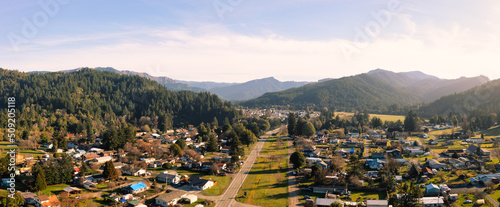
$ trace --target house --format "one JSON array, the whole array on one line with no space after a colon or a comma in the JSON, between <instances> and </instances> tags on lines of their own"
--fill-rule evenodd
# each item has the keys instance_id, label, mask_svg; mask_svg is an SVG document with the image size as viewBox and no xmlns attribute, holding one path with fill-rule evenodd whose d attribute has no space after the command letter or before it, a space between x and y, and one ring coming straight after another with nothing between
<instances>
[{"instance_id":1,"label":"house","mask_svg":"<svg viewBox=\"0 0 500 207\"><path fill-rule=\"evenodd\" d=\"M469 138L471 139L467 139L466 142L475 143L475 144L479 144L483 143L483 139L481 138Z\"/></svg>"},{"instance_id":2,"label":"house","mask_svg":"<svg viewBox=\"0 0 500 207\"><path fill-rule=\"evenodd\" d=\"M121 168L122 174L127 175L135 176L137 177L146 175L146 170L141 168L132 168L128 166L126 166Z\"/></svg>"},{"instance_id":3,"label":"house","mask_svg":"<svg viewBox=\"0 0 500 207\"><path fill-rule=\"evenodd\" d=\"M80 194L82 192L81 189L80 189L76 187L69 187L69 186L63 189L63 191L67 193L69 194L67 195L74 194Z\"/></svg>"},{"instance_id":4,"label":"house","mask_svg":"<svg viewBox=\"0 0 500 207\"><path fill-rule=\"evenodd\" d=\"M316 206L319 207L330 207L331 204L337 202L342 204L343 207L343 202L339 199L320 198L316 198Z\"/></svg>"},{"instance_id":5,"label":"house","mask_svg":"<svg viewBox=\"0 0 500 207\"><path fill-rule=\"evenodd\" d=\"M191 200L195 198L193 196L189 196L188 195L185 191L175 190L174 191L162 195L155 198L155 204L163 207L167 207L175 205L183 198L188 196L189 198Z\"/></svg>"},{"instance_id":6,"label":"house","mask_svg":"<svg viewBox=\"0 0 500 207\"><path fill-rule=\"evenodd\" d=\"M431 183L425 186L425 190L426 188L425 193L428 194L438 194L440 192L440 188L436 185Z\"/></svg>"},{"instance_id":7,"label":"house","mask_svg":"<svg viewBox=\"0 0 500 207\"><path fill-rule=\"evenodd\" d=\"M493 182L493 180L500 180L500 173L495 173L493 174L481 174L476 176L476 180L479 181L483 182L484 183Z\"/></svg>"},{"instance_id":8,"label":"house","mask_svg":"<svg viewBox=\"0 0 500 207\"><path fill-rule=\"evenodd\" d=\"M135 200L131 200L133 201L129 201L128 204L129 207L146 207L148 206L144 204L139 201Z\"/></svg>"},{"instance_id":9,"label":"house","mask_svg":"<svg viewBox=\"0 0 500 207\"><path fill-rule=\"evenodd\" d=\"M367 207L388 207L388 201L386 200L368 200L366 201Z\"/></svg>"},{"instance_id":10,"label":"house","mask_svg":"<svg viewBox=\"0 0 500 207\"><path fill-rule=\"evenodd\" d=\"M109 156L106 156L102 157L98 157L92 160L92 162L94 162L98 164L100 164L113 160L113 157Z\"/></svg>"},{"instance_id":11,"label":"house","mask_svg":"<svg viewBox=\"0 0 500 207\"><path fill-rule=\"evenodd\" d=\"M177 184L180 182L181 178L181 177L177 172L173 171L165 171L157 175L157 178L158 182L168 183L173 184Z\"/></svg>"},{"instance_id":12,"label":"house","mask_svg":"<svg viewBox=\"0 0 500 207\"><path fill-rule=\"evenodd\" d=\"M462 154L466 154L465 153L464 149L450 149L446 151L446 155L451 157L452 156L456 153L459 156L464 155Z\"/></svg>"},{"instance_id":13,"label":"house","mask_svg":"<svg viewBox=\"0 0 500 207\"><path fill-rule=\"evenodd\" d=\"M409 149L408 151L410 155L415 156L419 156L425 154L425 151L420 149Z\"/></svg>"},{"instance_id":14,"label":"house","mask_svg":"<svg viewBox=\"0 0 500 207\"><path fill-rule=\"evenodd\" d=\"M452 166L454 168L462 168L466 167L466 163L465 162L458 159L449 159L448 161Z\"/></svg>"},{"instance_id":15,"label":"house","mask_svg":"<svg viewBox=\"0 0 500 207\"><path fill-rule=\"evenodd\" d=\"M200 190L204 190L210 188L214 185L214 181L208 180L193 176L188 179L188 183L189 183L191 187Z\"/></svg>"},{"instance_id":16,"label":"house","mask_svg":"<svg viewBox=\"0 0 500 207\"><path fill-rule=\"evenodd\" d=\"M365 161L366 166L367 166L371 169L375 170L379 170L383 167L386 162L382 160L378 159L366 159L366 163Z\"/></svg>"},{"instance_id":17,"label":"house","mask_svg":"<svg viewBox=\"0 0 500 207\"><path fill-rule=\"evenodd\" d=\"M56 195L53 195L49 197L45 195L40 195L36 198L35 199L35 206L38 207L59 207L61 206L61 202L59 200Z\"/></svg>"},{"instance_id":18,"label":"house","mask_svg":"<svg viewBox=\"0 0 500 207\"><path fill-rule=\"evenodd\" d=\"M467 153L470 154L475 154L479 156L485 156L489 157L490 155L490 151L484 149L477 146L473 144L469 146L466 150Z\"/></svg>"},{"instance_id":19,"label":"house","mask_svg":"<svg viewBox=\"0 0 500 207\"><path fill-rule=\"evenodd\" d=\"M431 175L435 175L434 174L430 168L425 167L423 168L422 168L421 172L423 175L427 175L427 176Z\"/></svg>"},{"instance_id":20,"label":"house","mask_svg":"<svg viewBox=\"0 0 500 207\"><path fill-rule=\"evenodd\" d=\"M89 180L85 180L87 181L84 181L83 185L85 189L96 188L97 188L97 184L96 183Z\"/></svg>"},{"instance_id":21,"label":"house","mask_svg":"<svg viewBox=\"0 0 500 207\"><path fill-rule=\"evenodd\" d=\"M126 164L121 162L113 162L113 167L114 165L115 169L120 169L125 166L126 166Z\"/></svg>"},{"instance_id":22,"label":"house","mask_svg":"<svg viewBox=\"0 0 500 207\"><path fill-rule=\"evenodd\" d=\"M458 194L450 194L449 197L449 199L453 201L458 200Z\"/></svg>"},{"instance_id":23,"label":"house","mask_svg":"<svg viewBox=\"0 0 500 207\"><path fill-rule=\"evenodd\" d=\"M23 197L25 201L25 204L34 205L35 205L38 196L34 193L28 192L24 193L21 193L21 197Z\"/></svg>"},{"instance_id":24,"label":"house","mask_svg":"<svg viewBox=\"0 0 500 207\"><path fill-rule=\"evenodd\" d=\"M140 160L145 162L147 164L153 163L156 159L154 158L141 158Z\"/></svg>"},{"instance_id":25,"label":"house","mask_svg":"<svg viewBox=\"0 0 500 207\"><path fill-rule=\"evenodd\" d=\"M390 150L386 151L386 153L393 157L402 157L401 152L399 149L392 149L394 150Z\"/></svg>"},{"instance_id":26,"label":"house","mask_svg":"<svg viewBox=\"0 0 500 207\"><path fill-rule=\"evenodd\" d=\"M439 143L433 139L430 139L428 142L429 145L436 145Z\"/></svg>"},{"instance_id":27,"label":"house","mask_svg":"<svg viewBox=\"0 0 500 207\"><path fill-rule=\"evenodd\" d=\"M49 149L52 149L53 148L53 144L49 143L47 143L42 146L45 147Z\"/></svg>"},{"instance_id":28,"label":"house","mask_svg":"<svg viewBox=\"0 0 500 207\"><path fill-rule=\"evenodd\" d=\"M104 152L104 149L96 148L92 148L88 151L91 152L98 154Z\"/></svg>"},{"instance_id":29,"label":"house","mask_svg":"<svg viewBox=\"0 0 500 207\"><path fill-rule=\"evenodd\" d=\"M442 169L446 168L446 165L434 159L430 159L426 161L428 162L427 163L430 168L435 169Z\"/></svg>"},{"instance_id":30,"label":"house","mask_svg":"<svg viewBox=\"0 0 500 207\"><path fill-rule=\"evenodd\" d=\"M187 194L181 197L183 199L179 200L181 201L181 203L187 204L191 204L197 201L198 197L195 195L191 194Z\"/></svg>"},{"instance_id":31,"label":"house","mask_svg":"<svg viewBox=\"0 0 500 207\"><path fill-rule=\"evenodd\" d=\"M83 155L83 157L85 161L89 161L97 158L100 157L97 153L87 153Z\"/></svg>"},{"instance_id":32,"label":"house","mask_svg":"<svg viewBox=\"0 0 500 207\"><path fill-rule=\"evenodd\" d=\"M145 184L142 182L141 182L125 187L124 190L129 193L133 194L137 194L145 191L149 189L149 187Z\"/></svg>"},{"instance_id":33,"label":"house","mask_svg":"<svg viewBox=\"0 0 500 207\"><path fill-rule=\"evenodd\" d=\"M424 206L422 207L443 207L444 203L443 197L441 196L439 197L424 197L420 199L420 203Z\"/></svg>"}]
</instances>

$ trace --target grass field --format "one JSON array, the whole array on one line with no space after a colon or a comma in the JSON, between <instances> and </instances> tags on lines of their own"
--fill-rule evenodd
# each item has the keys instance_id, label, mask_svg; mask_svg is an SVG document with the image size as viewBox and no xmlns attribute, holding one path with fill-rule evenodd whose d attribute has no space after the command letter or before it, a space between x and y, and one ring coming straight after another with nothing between
<instances>
[{"instance_id":1,"label":"grass field","mask_svg":"<svg viewBox=\"0 0 500 207\"><path fill-rule=\"evenodd\" d=\"M211 175L209 176L203 176L202 178L206 179L210 179L218 182L217 183L217 184L211 188L203 191L202 193L203 195L212 196L218 196L222 194L229 184L232 178L228 176L219 176Z\"/></svg>"},{"instance_id":2,"label":"grass field","mask_svg":"<svg viewBox=\"0 0 500 207\"><path fill-rule=\"evenodd\" d=\"M45 154L45 153L39 151L26 149L24 149L19 151L21 154L26 155L31 154L36 160L37 156L41 156ZM11 143L7 141L0 141L0 150L3 150L5 152L9 149L11 149L14 147L8 147ZM2 153L0 156L1 157L5 156L6 154L6 153Z\"/></svg>"},{"instance_id":3,"label":"grass field","mask_svg":"<svg viewBox=\"0 0 500 207\"><path fill-rule=\"evenodd\" d=\"M405 116L399 115L394 115L376 114L368 114L370 115L370 119L373 117L377 117L381 119L383 122L388 121L394 121L400 120L403 122L405 118ZM347 112L336 112L335 115L339 115L340 118L351 119L354 114L355 113Z\"/></svg>"},{"instance_id":4,"label":"grass field","mask_svg":"<svg viewBox=\"0 0 500 207\"><path fill-rule=\"evenodd\" d=\"M277 141L277 137L271 137L267 139L262 150L260 154L262 156L268 156L272 155L281 156L288 156L288 144L287 137L282 137L282 143L280 143Z\"/></svg>"},{"instance_id":5,"label":"grass field","mask_svg":"<svg viewBox=\"0 0 500 207\"><path fill-rule=\"evenodd\" d=\"M243 203L247 203L255 205L272 207L273 206L279 207L288 205L288 182L286 175L288 168L288 159L284 158L273 160L268 157L259 157L249 173L238 194L236 200ZM269 145L265 145L265 150L273 149L273 144ZM243 197L245 192L248 196Z\"/></svg>"},{"instance_id":6,"label":"grass field","mask_svg":"<svg viewBox=\"0 0 500 207\"><path fill-rule=\"evenodd\" d=\"M62 192L64 188L69 187L69 185L65 184L59 184L57 185L53 185L47 186L47 188L45 190L41 191L41 194L50 195L57 195L61 192Z\"/></svg>"},{"instance_id":7,"label":"grass field","mask_svg":"<svg viewBox=\"0 0 500 207\"><path fill-rule=\"evenodd\" d=\"M494 127L493 127L483 132L485 136L500 136L500 127L498 126Z\"/></svg>"}]
</instances>

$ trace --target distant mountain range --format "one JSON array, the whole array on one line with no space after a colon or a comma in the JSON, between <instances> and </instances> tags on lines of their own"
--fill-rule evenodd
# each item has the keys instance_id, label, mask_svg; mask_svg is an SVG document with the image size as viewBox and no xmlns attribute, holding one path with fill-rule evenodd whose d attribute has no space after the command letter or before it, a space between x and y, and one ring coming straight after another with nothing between
<instances>
[{"instance_id":1,"label":"distant mountain range","mask_svg":"<svg viewBox=\"0 0 500 207\"><path fill-rule=\"evenodd\" d=\"M431 102L445 95L462 92L474 87L481 85L488 82L489 78L482 76L473 77L469 78L463 77L456 79L442 79L417 71L397 73L390 71L378 69L368 72L367 74L394 86L410 92L420 97L419 102Z\"/></svg>"},{"instance_id":2,"label":"distant mountain range","mask_svg":"<svg viewBox=\"0 0 500 207\"><path fill-rule=\"evenodd\" d=\"M468 78L464 77L456 79L443 79L417 71L396 73L391 71L380 69L373 70L363 74L335 79L328 78L313 82L299 82L289 81L283 82L271 77L253 80L243 83L208 82L203 82L176 80L168 77L158 77L143 73L128 71L122 71L109 67L99 67L94 70L107 71L124 75L136 75L153 80L175 91L187 90L196 92L207 91L211 92L226 100L239 101L243 106L254 107L282 107L296 109L310 108L319 109L323 107L329 107L338 110L349 111L353 110L386 113L397 113L406 109L400 107L426 103L430 103L440 98L451 94L460 93L489 82L488 77L480 76ZM61 71L66 72L80 71L79 69ZM29 72L33 73L46 73L44 72Z\"/></svg>"},{"instance_id":3,"label":"distant mountain range","mask_svg":"<svg viewBox=\"0 0 500 207\"><path fill-rule=\"evenodd\" d=\"M425 74L418 71L398 73L380 69L376 69L364 74L336 79L323 79L317 83L313 83L300 87L272 93L267 93L258 98L241 103L242 105L250 107L289 107L295 109L302 109L307 107L318 109L325 107L333 108L337 110L345 111L349 111L353 110L386 113L398 111L400 105L412 105L425 102L431 102L443 96L455 93L459 93L488 82L488 78L484 76L448 80Z\"/></svg>"},{"instance_id":4,"label":"distant mountain range","mask_svg":"<svg viewBox=\"0 0 500 207\"><path fill-rule=\"evenodd\" d=\"M289 89L289 88L301 86L310 83L308 82L296 82L292 81L282 82L272 77L254 80L243 83L208 82L186 81L172 79L168 77L162 77L152 76L146 73L137 72L124 70L124 71L117 70L111 67L98 67L94 70L111 72L126 75L135 75L147 78L157 82L171 90L177 91L186 90L197 92L208 91L218 95L219 96L224 99L234 101L241 101L256 98L268 92L274 92ZM81 68L77 69L65 70L59 72L73 72L81 70ZM34 71L28 73L47 73L47 71Z\"/></svg>"}]
</instances>

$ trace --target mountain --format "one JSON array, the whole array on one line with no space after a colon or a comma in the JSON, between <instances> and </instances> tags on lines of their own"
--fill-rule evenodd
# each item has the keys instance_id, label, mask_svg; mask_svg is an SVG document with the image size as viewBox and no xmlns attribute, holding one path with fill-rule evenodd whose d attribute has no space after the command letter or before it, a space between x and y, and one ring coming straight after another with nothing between
<instances>
[{"instance_id":1,"label":"mountain","mask_svg":"<svg viewBox=\"0 0 500 207\"><path fill-rule=\"evenodd\" d=\"M167 77L159 76L161 77L153 76L152 76L146 73L142 73L138 72L123 70L125 71L120 71L113 68L107 67L105 68L101 67L97 67L96 70L103 71L107 71L125 75L135 75L153 80L168 88L168 89L178 91L187 90L195 92L200 92L205 90L203 89L198 87L194 87L188 84L183 83L179 81Z\"/></svg>"},{"instance_id":2,"label":"mountain","mask_svg":"<svg viewBox=\"0 0 500 207\"><path fill-rule=\"evenodd\" d=\"M455 93L459 93L488 82L489 78L482 76L473 77L469 78L463 77L456 79L443 79L423 73L419 71L405 72L397 73L390 71L379 69L368 72L367 74L378 79L409 92L413 93L421 98L420 102L430 102L438 99L443 96Z\"/></svg>"},{"instance_id":3,"label":"mountain","mask_svg":"<svg viewBox=\"0 0 500 207\"><path fill-rule=\"evenodd\" d=\"M110 72L125 75L134 75L147 78L151 80L155 81L166 87L170 90L180 91L185 90L196 92L198 92L207 91L202 88L190 85L190 84L183 83L182 81L175 80L170 78L161 76L162 77L152 76L146 73L137 72L124 70L122 71L115 69L111 67L96 67L95 70L100 71ZM62 72L69 73L79 71L87 68L78 68L76 69L64 70L58 72ZM37 74L52 73L49 71L30 71L32 72L28 72L28 74Z\"/></svg>"},{"instance_id":4,"label":"mountain","mask_svg":"<svg viewBox=\"0 0 500 207\"><path fill-rule=\"evenodd\" d=\"M420 108L419 111L422 115L429 117L435 114L448 114L452 112L456 114L469 114L475 111L481 111L487 114L496 113L494 114L499 114L500 110L500 79L497 79L480 86L478 86L463 92L450 95L444 96L437 100L431 103L425 105Z\"/></svg>"},{"instance_id":5,"label":"mountain","mask_svg":"<svg viewBox=\"0 0 500 207\"><path fill-rule=\"evenodd\" d=\"M359 75L324 81L310 84L282 91L267 93L258 98L241 103L243 106L254 107L289 107L293 109L303 109L309 107L312 109L319 109L326 107L340 111L351 111L353 110L375 112L385 112L393 105L407 105L417 103L421 97L417 96L367 74Z\"/></svg>"},{"instance_id":6,"label":"mountain","mask_svg":"<svg viewBox=\"0 0 500 207\"><path fill-rule=\"evenodd\" d=\"M87 128L87 124L92 125L94 129L103 129L106 124L111 122L120 123L125 121L139 127L147 125L152 128L160 127L161 123L165 126L186 126L190 124L196 125L202 122L212 122L215 116L218 120L233 119L238 113L234 107L228 102L224 102L215 95L205 92L197 93L189 91L172 91L156 82L147 78L136 75L121 75L110 69L102 69L96 70L85 68L81 68L70 72L34 73L28 74L10 70L0 69L0 96L5 97L15 97L16 107L20 121L17 126L19 130L37 127L40 131L55 128L62 128L72 133L80 133ZM0 104L7 106L7 99L1 99Z\"/></svg>"},{"instance_id":7,"label":"mountain","mask_svg":"<svg viewBox=\"0 0 500 207\"><path fill-rule=\"evenodd\" d=\"M302 86L309 83L307 82L296 82L292 81L282 82L272 77L260 79L249 81L244 83L221 87L212 88L210 91L216 94L225 99L236 101L248 100L251 99L256 98L268 92L273 92L285 90L290 88Z\"/></svg>"},{"instance_id":8,"label":"mountain","mask_svg":"<svg viewBox=\"0 0 500 207\"><path fill-rule=\"evenodd\" d=\"M206 90L208 90L219 87L223 87L230 86L238 84L239 83L234 83L218 82L204 81L200 82L196 81L189 81L177 80L178 83L182 83L188 85L192 87L200 88Z\"/></svg>"}]
</instances>

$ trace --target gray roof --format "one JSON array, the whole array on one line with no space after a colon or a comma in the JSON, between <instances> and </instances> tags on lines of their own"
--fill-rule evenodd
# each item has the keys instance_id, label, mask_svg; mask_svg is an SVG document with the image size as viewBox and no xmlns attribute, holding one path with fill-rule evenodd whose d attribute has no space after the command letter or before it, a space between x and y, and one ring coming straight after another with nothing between
<instances>
[{"instance_id":1,"label":"gray roof","mask_svg":"<svg viewBox=\"0 0 500 207\"><path fill-rule=\"evenodd\" d=\"M162 195L157 197L156 199L163 200L167 202L169 202L174 199L178 198L186 194L187 192L179 190L174 190L174 191Z\"/></svg>"},{"instance_id":2,"label":"gray roof","mask_svg":"<svg viewBox=\"0 0 500 207\"><path fill-rule=\"evenodd\" d=\"M367 200L367 205L388 205L388 201L386 200Z\"/></svg>"}]
</instances>

